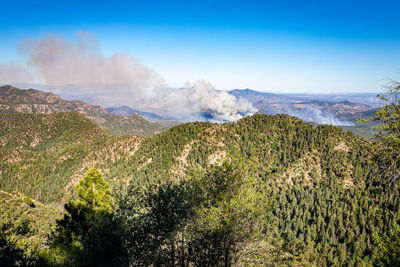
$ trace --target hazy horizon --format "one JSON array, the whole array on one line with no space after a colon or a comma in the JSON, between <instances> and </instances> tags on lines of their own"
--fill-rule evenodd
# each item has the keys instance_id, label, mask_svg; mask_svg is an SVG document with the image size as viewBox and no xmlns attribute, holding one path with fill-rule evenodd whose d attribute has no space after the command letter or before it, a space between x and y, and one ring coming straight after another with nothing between
<instances>
[{"instance_id":1,"label":"hazy horizon","mask_svg":"<svg viewBox=\"0 0 400 267\"><path fill-rule=\"evenodd\" d=\"M325 91L319 92L288 92L276 91L267 89L263 90L254 90L256 89L245 87L247 88L232 88L225 90L216 88L216 90L225 91L229 92L235 90L249 90L262 93L282 95L340 95L372 95L382 93L384 90L384 88L375 92L361 92L363 91L357 92L323 92ZM0 86L10 85L24 90L30 89L34 89L43 91L48 92L53 92L53 88L63 87L64 86L68 86L68 84L62 85L51 85L36 83L12 82L0 82ZM184 87L168 87L171 89L184 89Z\"/></svg>"},{"instance_id":2,"label":"hazy horizon","mask_svg":"<svg viewBox=\"0 0 400 267\"><path fill-rule=\"evenodd\" d=\"M205 80L217 89L226 91L238 88L248 88L259 91L277 93L373 93L381 91L389 78L395 80L399 77L400 45L400 35L397 30L400 23L396 20L399 4L394 1L350 1L320 2L312 1L292 2L252 1L209 1L193 2L171 1L120 1L111 5L104 2L86 1L77 5L70 1L32 3L28 1L3 3L0 32L3 41L0 45L0 83L23 82L49 84L49 80L37 74L37 66L32 66L31 49L29 42L37 43L51 36L70 44L81 44L80 34L89 36L85 44L106 59L122 54L132 58L161 78L168 87L182 88L187 82L194 83L199 80Z\"/></svg>"},{"instance_id":3,"label":"hazy horizon","mask_svg":"<svg viewBox=\"0 0 400 267\"><path fill-rule=\"evenodd\" d=\"M256 105L244 97L236 97L226 92L238 88L249 88L256 91L278 94L317 94L315 98L328 101L317 95L333 95L353 93L378 93L399 74L398 63L400 59L400 35L397 30L400 23L395 19L397 3L389 1L387 7L383 3L348 1L323 2L307 1L298 2L246 1L207 1L198 2L190 1L133 1L109 3L86 1L75 6L73 2L29 2L5 4L0 23L0 34L6 42L0 43L0 83L31 84L44 84L48 90L61 96L72 96L90 103L106 106L118 106L127 105L141 110L156 111L164 116L192 120L210 116L217 121L234 121L257 112ZM9 14L19 14L16 19Z\"/></svg>"}]
</instances>

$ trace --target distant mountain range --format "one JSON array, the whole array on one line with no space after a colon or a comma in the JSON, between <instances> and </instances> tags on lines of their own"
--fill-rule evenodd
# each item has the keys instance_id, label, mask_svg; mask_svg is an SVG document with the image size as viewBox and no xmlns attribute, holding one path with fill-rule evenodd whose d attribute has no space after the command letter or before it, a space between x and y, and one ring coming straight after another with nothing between
<instances>
[{"instance_id":1,"label":"distant mountain range","mask_svg":"<svg viewBox=\"0 0 400 267\"><path fill-rule=\"evenodd\" d=\"M123 106L117 107L110 107L106 108L107 111L116 115L126 116L130 116L134 114L138 114L144 118L149 121L155 122L160 121L173 121L173 119L160 116L155 113L147 112L131 108L131 107L124 105Z\"/></svg>"},{"instance_id":2,"label":"distant mountain range","mask_svg":"<svg viewBox=\"0 0 400 267\"><path fill-rule=\"evenodd\" d=\"M228 92L238 98L242 98L246 99L256 107L261 113L269 113L277 111L282 111L288 108L301 109L308 107L318 108L319 110L330 112L334 115L353 113L370 110L374 108L374 107L364 102L371 102L368 95L368 101L364 101L360 96L356 98L363 103L359 103L345 99L341 96L334 96L330 97L324 94L324 97L316 95L303 95L299 94L290 96L289 95L266 93L256 91L248 89L236 89ZM354 98L350 97L348 98L352 99Z\"/></svg>"},{"instance_id":3,"label":"distant mountain range","mask_svg":"<svg viewBox=\"0 0 400 267\"><path fill-rule=\"evenodd\" d=\"M247 100L257 109L259 113L268 114L273 114L284 113L298 117L304 120L314 122L320 124L330 124L338 125L347 123L339 121L344 119L351 120L358 118L365 112L369 112L379 105L379 101L374 94L351 94L346 100L345 95L326 96L328 95L311 95L305 94L289 95L260 92L249 89L236 89L228 92L237 98L243 98ZM106 108L106 110L117 115L121 115L128 116L136 113L139 114L149 121L158 121L173 120L173 118L166 118L154 113L141 111L127 106L121 106L119 107L112 107ZM362 103L351 101L354 99ZM333 99L331 102L329 99Z\"/></svg>"},{"instance_id":4,"label":"distant mountain range","mask_svg":"<svg viewBox=\"0 0 400 267\"><path fill-rule=\"evenodd\" d=\"M129 116L120 116L109 112L100 106L88 104L78 100L68 101L52 93L43 92L35 89L22 90L12 86L7 85L0 87L0 113L20 113L43 114L48 114L58 112L76 111L107 129L119 135L130 134L148 136L166 129L177 123L175 122L150 122L146 120L137 113Z\"/></svg>"},{"instance_id":5,"label":"distant mountain range","mask_svg":"<svg viewBox=\"0 0 400 267\"><path fill-rule=\"evenodd\" d=\"M367 105L371 107L376 108L385 103L377 97L378 93L359 93L337 94L311 94L307 93L287 94L278 94L261 92L249 89L235 89L228 92L237 97L241 97L249 100L252 104L262 100L265 100L270 103L283 102L295 102L310 101L315 100L333 102L335 103L339 102L348 101L354 103L361 103Z\"/></svg>"},{"instance_id":6,"label":"distant mountain range","mask_svg":"<svg viewBox=\"0 0 400 267\"><path fill-rule=\"evenodd\" d=\"M313 122L320 124L329 124L346 126L350 126L354 123L346 120L353 120L362 116L365 112L369 112L376 107L368 104L348 101L351 99L356 99L363 101L362 95L360 94L349 96L349 99L344 99L344 96L330 96L324 95L324 97L316 95L314 96L318 99L314 99L311 95L303 95L299 94L295 95L287 95L267 93L260 92L248 89L236 89L228 92L238 98L243 98L248 100L257 109L259 113L272 114L284 113L298 117L306 121ZM367 100L365 102L371 103L371 94L367 94L364 96ZM327 99L341 99L338 101L330 101Z\"/></svg>"},{"instance_id":7,"label":"distant mountain range","mask_svg":"<svg viewBox=\"0 0 400 267\"><path fill-rule=\"evenodd\" d=\"M238 98L242 98L247 99L250 103L254 104L259 102L262 101L270 103L278 103L285 102L294 101L297 99L288 96L277 94L261 92L249 89L235 89L227 92L231 94Z\"/></svg>"},{"instance_id":8,"label":"distant mountain range","mask_svg":"<svg viewBox=\"0 0 400 267\"><path fill-rule=\"evenodd\" d=\"M335 102L348 101L356 103L362 103L370 106L374 108L377 108L385 104L384 102L377 97L378 93L349 93L345 94L283 94L283 95L298 99L300 99L304 101L317 100Z\"/></svg>"},{"instance_id":9,"label":"distant mountain range","mask_svg":"<svg viewBox=\"0 0 400 267\"><path fill-rule=\"evenodd\" d=\"M0 112L16 112L47 113L74 110L78 111L102 126L119 134L131 134L150 135L179 123L172 118L166 117L161 113L144 111L127 105L104 108L100 106L88 104L78 100L67 100L53 94L31 89L21 91L25 93L12 93L9 88L20 89L10 86L3 86L1 91ZM319 124L331 124L341 126L353 126L356 118L370 116L382 103L373 93L332 95L322 94L279 94L260 92L249 89L237 89L227 92L237 98L242 98L247 100L257 109L258 113L269 114L285 113L307 121ZM74 98L87 102L87 96L74 95ZM12 106L5 106L7 101L12 102ZM98 103L92 99L89 103ZM50 89L42 86L44 90ZM73 99L70 95L67 99Z\"/></svg>"}]
</instances>

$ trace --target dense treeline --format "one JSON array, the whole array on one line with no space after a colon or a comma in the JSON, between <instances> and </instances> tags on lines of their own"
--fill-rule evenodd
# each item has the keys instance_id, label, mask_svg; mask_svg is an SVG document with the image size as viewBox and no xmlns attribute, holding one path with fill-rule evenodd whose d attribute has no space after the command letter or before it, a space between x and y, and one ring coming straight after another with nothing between
<instances>
[{"instance_id":1,"label":"dense treeline","mask_svg":"<svg viewBox=\"0 0 400 267\"><path fill-rule=\"evenodd\" d=\"M234 123L220 124L201 122L182 124L152 137L135 142L136 149L125 153L116 149L113 160L98 161L97 167L104 172L104 179L98 170L92 168L76 188L75 200L69 201L65 207L66 213L57 223L53 234L36 254L41 264L74 266L123 265L140 266L214 266L283 264L328 266L335 265L355 266L393 263L398 251L399 234L395 231L400 219L398 182L391 172L385 172L383 158L373 152L381 143L368 141L334 126L316 126L287 115L270 116L257 114ZM118 139L103 131L98 139L82 146L87 149L87 160L96 162L101 153L89 153L89 147L98 144L102 147L123 143L126 137ZM3 163L2 170L8 173L14 164ZM53 200L62 193L58 190L46 199ZM6 240L4 247L14 244ZM93 135L99 129L93 127ZM63 177L64 185L69 180Z\"/></svg>"},{"instance_id":2,"label":"dense treeline","mask_svg":"<svg viewBox=\"0 0 400 267\"><path fill-rule=\"evenodd\" d=\"M261 237L268 202L258 181L250 176L250 172L236 163L224 163L223 165L213 167L206 173L198 174L187 180L177 183L165 183L146 188L129 188L128 193L120 198L117 203L113 203L107 184L98 170L92 167L76 188L77 200L65 204L66 213L63 218L57 221L57 227L50 241L50 247L38 254L37 261L50 266L146 266L152 265L161 266L229 266L240 260L239 252L243 246Z\"/></svg>"},{"instance_id":3,"label":"dense treeline","mask_svg":"<svg viewBox=\"0 0 400 267\"><path fill-rule=\"evenodd\" d=\"M11 193L21 193L43 202L58 202L63 196L65 187L79 164L85 156L89 154L93 147L100 147L112 136L98 125L91 123L76 111L69 113L59 113L48 115L26 114L0 114L0 137L3 145L0 149L0 171L1 175L0 184L1 189Z\"/></svg>"},{"instance_id":4,"label":"dense treeline","mask_svg":"<svg viewBox=\"0 0 400 267\"><path fill-rule=\"evenodd\" d=\"M129 137L117 137L105 131L78 113L61 113L48 115L20 114L11 114L1 115L0 137L4 146L0 148L0 169L2 177L0 188L11 193L22 193L45 203L57 203L71 193L70 181L83 176L90 165L95 164L103 171L105 178L113 184L151 184L158 180L176 179L184 174L176 169L206 168L213 156L223 159L223 155L240 151L241 157L251 161L255 158L259 161L260 175L266 177L273 173L283 172L290 163L296 161L307 153L312 153L314 148L327 145L318 141L325 139L328 143L337 144L341 139L345 142L363 142L351 135L333 127L323 126L316 127L290 116L284 115L277 116L257 115L240 121L221 125L202 122L183 124L146 139ZM183 164L177 160L188 147L188 153Z\"/></svg>"}]
</instances>

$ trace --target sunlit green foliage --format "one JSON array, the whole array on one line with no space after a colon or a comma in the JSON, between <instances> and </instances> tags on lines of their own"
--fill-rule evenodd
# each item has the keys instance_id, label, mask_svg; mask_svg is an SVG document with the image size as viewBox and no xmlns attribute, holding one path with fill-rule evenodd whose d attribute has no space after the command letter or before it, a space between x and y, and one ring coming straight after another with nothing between
<instances>
[{"instance_id":1,"label":"sunlit green foliage","mask_svg":"<svg viewBox=\"0 0 400 267\"><path fill-rule=\"evenodd\" d=\"M389 233L382 236L378 235L375 236L375 241L377 245L379 252L376 256L376 260L375 264L378 266L400 266L400 228L397 224L396 227L392 229Z\"/></svg>"},{"instance_id":2,"label":"sunlit green foliage","mask_svg":"<svg viewBox=\"0 0 400 267\"><path fill-rule=\"evenodd\" d=\"M241 248L261 234L263 217L266 213L266 205L267 201L256 180L248 175L237 165L230 163L225 164L211 168L206 174L183 181L177 184L166 183L144 190L132 188L122 201L119 207L119 215L124 226L124 247L127 251L130 263L135 266L155 265L160 266L184 266L188 265L201 266L209 266L230 265L237 261L236 254Z\"/></svg>"},{"instance_id":3,"label":"sunlit green foliage","mask_svg":"<svg viewBox=\"0 0 400 267\"><path fill-rule=\"evenodd\" d=\"M265 223L268 205L268 201L258 180L246 173L244 166L228 163L224 163L222 166L213 168L202 178L203 201L196 210L193 217L193 221L189 223L188 229L191 239L190 244L193 250L192 260L194 264L198 266L211 265L223 265L228 266L241 260L236 254L250 243L264 236L262 232Z\"/></svg>"},{"instance_id":4,"label":"sunlit green foliage","mask_svg":"<svg viewBox=\"0 0 400 267\"><path fill-rule=\"evenodd\" d=\"M121 264L117 256L122 255L121 248L121 235L118 231L118 222L114 219L113 212L113 207L108 183L103 180L101 172L92 166L76 187L77 199L71 201L65 205L65 213L62 219L57 221L56 231L50 249L50 253L47 257L50 265L58 263L67 266L96 266L103 265L108 266Z\"/></svg>"},{"instance_id":5,"label":"sunlit green foliage","mask_svg":"<svg viewBox=\"0 0 400 267\"><path fill-rule=\"evenodd\" d=\"M374 127L377 131L376 138L380 141L375 143L373 148L374 158L373 164L381 174L381 178L388 189L387 191L390 195L389 199L398 202L399 195L400 175L400 87L400 83L393 81L387 88L385 96L379 96L381 100L386 101L386 105L379 108L374 117L362 120L364 122L375 122L379 123ZM378 252L373 255L376 265L385 266L396 266L400 265L400 236L399 225L400 221L397 217L386 232L374 235L374 239L376 246ZM399 209L397 205L394 208L398 214Z\"/></svg>"},{"instance_id":6,"label":"sunlit green foliage","mask_svg":"<svg viewBox=\"0 0 400 267\"><path fill-rule=\"evenodd\" d=\"M23 249L28 256L34 253L47 245L47 237L55 227L55 223L56 219L61 217L61 211L53 207L44 205L38 202L33 202L34 206L26 204L22 199L0 190L0 228L8 240L13 240L18 247Z\"/></svg>"},{"instance_id":7,"label":"sunlit green foliage","mask_svg":"<svg viewBox=\"0 0 400 267\"><path fill-rule=\"evenodd\" d=\"M75 111L70 113L59 113L48 115L20 114L0 114L0 137L4 145L0 149L0 169L1 173L0 188L11 193L21 193L34 199L48 203L54 202L58 203L61 198L65 196L65 188L70 181L74 173L87 155L94 149L102 146L102 144L113 136Z\"/></svg>"},{"instance_id":8,"label":"sunlit green foliage","mask_svg":"<svg viewBox=\"0 0 400 267\"><path fill-rule=\"evenodd\" d=\"M76 191L77 198L75 201L71 201L71 205L72 205L78 208L82 207L87 208L95 212L100 212L98 211L107 212L112 212L111 193L110 194L109 184L103 179L102 174L97 168L92 167L88 171L85 177L81 179L75 189Z\"/></svg>"},{"instance_id":9,"label":"sunlit green foliage","mask_svg":"<svg viewBox=\"0 0 400 267\"><path fill-rule=\"evenodd\" d=\"M379 96L381 100L386 101L387 104L379 108L375 115L375 116L362 120L363 122L374 121L380 123L373 127L378 131L376 135L377 138L380 142L376 144L376 154L378 163L378 167L382 167L386 172L390 172L390 177L395 184L400 176L400 97L400 83L396 82L392 82L387 88L386 96Z\"/></svg>"}]
</instances>

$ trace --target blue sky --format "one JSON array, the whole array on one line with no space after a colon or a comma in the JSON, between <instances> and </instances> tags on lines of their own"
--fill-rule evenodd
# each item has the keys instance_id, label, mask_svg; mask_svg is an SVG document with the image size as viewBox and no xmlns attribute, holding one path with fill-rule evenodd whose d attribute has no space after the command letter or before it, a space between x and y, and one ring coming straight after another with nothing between
<instances>
[{"instance_id":1,"label":"blue sky","mask_svg":"<svg viewBox=\"0 0 400 267\"><path fill-rule=\"evenodd\" d=\"M18 43L26 37L38 38L50 32L74 40L76 32L82 30L90 32L98 38L102 52L106 55L122 52L135 57L162 76L172 86L182 86L185 81L207 80L218 89L251 88L256 90L274 92L318 92L322 93L379 92L389 77L398 81L400 74L400 1L254 1L217 1L158 1L137 1L41 1L8 1L2 3L0 21L0 64L20 60L17 51Z\"/></svg>"}]
</instances>

